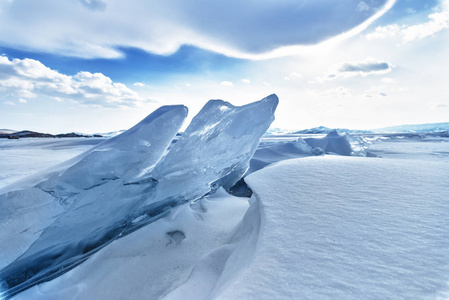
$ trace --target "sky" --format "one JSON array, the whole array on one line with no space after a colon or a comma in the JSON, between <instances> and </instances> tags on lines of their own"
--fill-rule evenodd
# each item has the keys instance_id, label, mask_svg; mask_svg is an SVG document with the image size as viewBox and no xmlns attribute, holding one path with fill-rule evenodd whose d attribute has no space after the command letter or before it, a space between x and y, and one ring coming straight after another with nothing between
<instances>
[{"instance_id":1,"label":"sky","mask_svg":"<svg viewBox=\"0 0 449 300\"><path fill-rule=\"evenodd\" d=\"M185 104L189 109L189 118L193 117L209 99L223 99L235 105L243 105L263 98L273 93L277 94L280 101L272 127L294 130L322 126L335 128L368 129L405 124L449 122L449 0L257 0L197 1L175 0L158 1L140 0L0 0L0 128L55 133L71 132L100 133L130 128L161 105Z\"/></svg>"}]
</instances>

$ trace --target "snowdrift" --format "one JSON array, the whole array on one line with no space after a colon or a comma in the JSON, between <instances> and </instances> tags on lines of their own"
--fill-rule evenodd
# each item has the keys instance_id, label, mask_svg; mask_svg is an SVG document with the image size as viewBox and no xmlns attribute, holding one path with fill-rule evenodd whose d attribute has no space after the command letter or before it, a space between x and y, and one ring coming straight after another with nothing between
<instances>
[{"instance_id":1,"label":"snowdrift","mask_svg":"<svg viewBox=\"0 0 449 300\"><path fill-rule=\"evenodd\" d=\"M448 187L444 179L448 177L449 145L446 138L434 136L419 140L411 138L397 139L343 135L333 132L322 138L262 137L273 120L278 98L272 95L260 101L239 107L220 100L210 101L195 117L182 136L177 134L187 114L185 106L163 106L128 131L110 139L50 170L8 187L0 197L0 298L33 299L339 299L447 298L449 265L447 225ZM365 146L376 140L376 146L371 151L384 158L349 157L369 156Z\"/></svg>"},{"instance_id":2,"label":"snowdrift","mask_svg":"<svg viewBox=\"0 0 449 300\"><path fill-rule=\"evenodd\" d=\"M277 95L272 95L256 102L238 108L221 100L210 100L194 118L184 133L171 148L169 152L165 153L186 117L187 109L182 106L161 107L131 129L99 145L78 157L62 170L36 185L29 188L7 193L0 196L0 221L7 226L0 234L0 244L10 243L13 247L6 247L0 274L2 296L11 296L38 283L54 278L71 269L114 240L130 233L165 215L174 207L186 202L195 200L221 187L228 188L234 185L244 174L263 134L274 119L274 112L278 103Z\"/></svg>"},{"instance_id":3,"label":"snowdrift","mask_svg":"<svg viewBox=\"0 0 449 300\"><path fill-rule=\"evenodd\" d=\"M318 156L286 161L265 168L248 176L245 180L254 192L252 203L233 242L237 250L231 255L211 296L217 299L446 299L449 294L448 278L449 270L449 258L447 250L449 236L447 232L449 204L447 198L449 186L440 179L449 177L447 162L336 156ZM258 236L257 242L252 251L248 242L254 234Z\"/></svg>"}]
</instances>

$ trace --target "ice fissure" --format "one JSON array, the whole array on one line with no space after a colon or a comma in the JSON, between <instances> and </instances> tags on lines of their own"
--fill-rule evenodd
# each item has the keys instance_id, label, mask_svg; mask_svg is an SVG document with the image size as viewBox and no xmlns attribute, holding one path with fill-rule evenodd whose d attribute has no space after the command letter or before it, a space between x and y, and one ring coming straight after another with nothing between
<instances>
[{"instance_id":1,"label":"ice fissure","mask_svg":"<svg viewBox=\"0 0 449 300\"><path fill-rule=\"evenodd\" d=\"M81 263L91 255L114 240L135 230L165 215L172 208L184 202L196 200L220 187L228 188L234 185L245 173L263 134L273 121L278 99L276 95L271 95L259 101L238 108L222 100L210 100L195 117L176 143L172 143L187 114L187 108L183 106L167 106L161 107L131 129L102 143L80 156L79 160L54 176L29 189L0 195L0 213L4 207L9 213L0 215L0 223L7 224L10 219L39 234L14 234L18 231L3 230L0 234L0 242L15 240L20 246L10 253L0 267L0 296L9 297L36 284L53 278ZM28 208L33 208L33 190L40 190L37 201L45 204L38 210L25 212L21 209L7 206L17 202Z\"/></svg>"}]
</instances>

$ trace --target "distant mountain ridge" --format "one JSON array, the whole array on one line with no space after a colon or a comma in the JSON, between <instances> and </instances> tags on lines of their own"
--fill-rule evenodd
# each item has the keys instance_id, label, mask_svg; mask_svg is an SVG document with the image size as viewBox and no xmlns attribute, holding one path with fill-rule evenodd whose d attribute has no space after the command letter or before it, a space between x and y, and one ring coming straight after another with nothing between
<instances>
[{"instance_id":1,"label":"distant mountain ridge","mask_svg":"<svg viewBox=\"0 0 449 300\"><path fill-rule=\"evenodd\" d=\"M0 132L0 138L16 139L23 138L56 138L77 137L102 137L102 135L96 135L98 134L90 135L84 134L71 132L73 133L68 133L53 135L52 134L36 132L27 130L21 131L17 131L5 129L1 129Z\"/></svg>"},{"instance_id":2,"label":"distant mountain ridge","mask_svg":"<svg viewBox=\"0 0 449 300\"><path fill-rule=\"evenodd\" d=\"M342 128L331 128L323 126L300 130L290 130L279 128L272 128L268 129L265 135L305 134L327 134L332 131L335 130L340 133L360 134L367 133L428 133L449 131L449 122L445 122L441 123L413 124L386 127L368 130L357 130ZM104 133L87 134L74 132L54 135L52 134L36 132L27 130L21 131L17 131L10 129L0 129L0 138L8 138L13 139L34 137L41 138L53 138L76 137L113 137L122 133L127 130L122 130Z\"/></svg>"},{"instance_id":3,"label":"distant mountain ridge","mask_svg":"<svg viewBox=\"0 0 449 300\"><path fill-rule=\"evenodd\" d=\"M96 133L92 135L96 136L94 135L99 135L103 137L113 137L118 135L126 131L127 130L119 130L117 131L108 132L102 133Z\"/></svg>"}]
</instances>

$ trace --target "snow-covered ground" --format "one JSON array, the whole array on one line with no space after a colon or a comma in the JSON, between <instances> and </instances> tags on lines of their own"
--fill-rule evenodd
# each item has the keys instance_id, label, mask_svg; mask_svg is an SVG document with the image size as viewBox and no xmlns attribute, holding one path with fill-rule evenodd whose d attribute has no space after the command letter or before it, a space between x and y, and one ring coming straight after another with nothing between
<instances>
[{"instance_id":1,"label":"snow-covered ground","mask_svg":"<svg viewBox=\"0 0 449 300\"><path fill-rule=\"evenodd\" d=\"M224 299L277 299L281 298L302 299L435 299L449 297L449 251L448 215L449 175L448 164L430 161L331 156L320 156L282 162L250 175L246 180L260 203L261 227L257 246L251 263L227 290L222 295Z\"/></svg>"},{"instance_id":2,"label":"snow-covered ground","mask_svg":"<svg viewBox=\"0 0 449 300\"><path fill-rule=\"evenodd\" d=\"M230 196L221 187L214 193L175 207L164 216L145 226L107 244L80 265L52 280L32 287L16 295L14 299L287 299L449 299L449 217L449 138L435 136L419 137L406 135L402 138L361 136L359 140L370 141L368 152L378 157L365 157L366 152L348 153L346 144L342 142L332 143L321 136L311 144L332 145L327 151L312 147L296 136L268 137L263 139L254 156L246 182L253 192L251 198ZM50 139L0 141L0 154L10 158L6 168L0 169L0 185L6 185L14 174L32 173L27 165L40 166L56 163L85 151L90 146L83 143L94 139ZM14 253L0 259L10 261ZM1 223L2 228L14 228L9 224ZM339 156L330 150L343 151Z\"/></svg>"},{"instance_id":3,"label":"snow-covered ground","mask_svg":"<svg viewBox=\"0 0 449 300\"><path fill-rule=\"evenodd\" d=\"M44 170L50 167L67 160L91 148L105 139L103 138L26 138L16 140L0 139L0 189L14 182L27 176Z\"/></svg>"}]
</instances>

